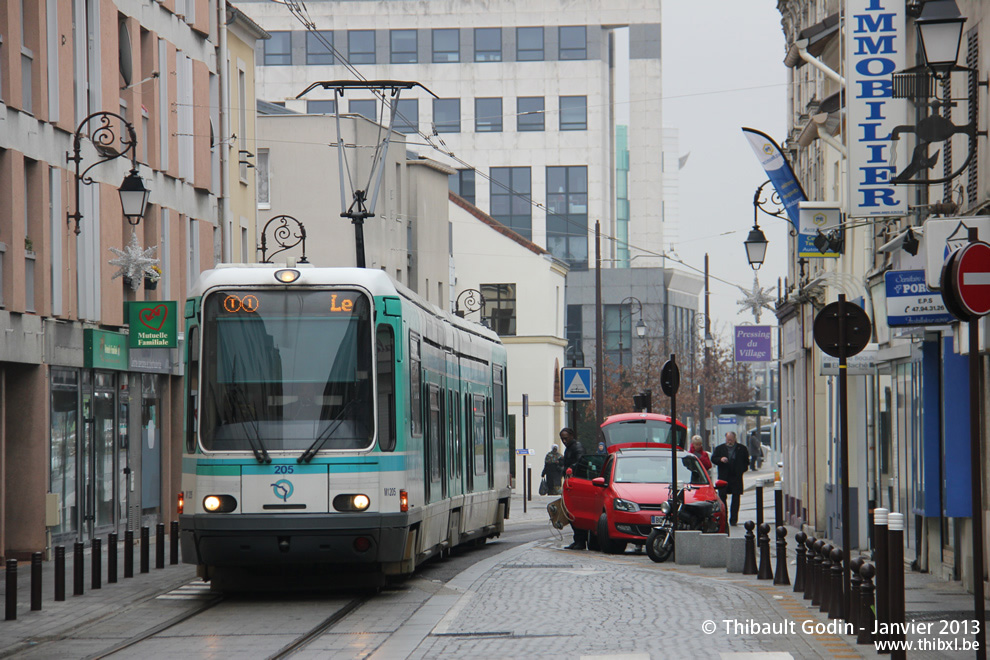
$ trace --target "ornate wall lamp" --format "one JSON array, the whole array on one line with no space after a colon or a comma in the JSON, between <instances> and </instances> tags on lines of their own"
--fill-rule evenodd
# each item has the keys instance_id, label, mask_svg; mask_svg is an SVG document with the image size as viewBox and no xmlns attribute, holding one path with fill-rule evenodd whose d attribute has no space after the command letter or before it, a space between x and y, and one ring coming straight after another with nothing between
<instances>
[{"instance_id":1,"label":"ornate wall lamp","mask_svg":"<svg viewBox=\"0 0 990 660\"><path fill-rule=\"evenodd\" d=\"M271 218L265 225L261 234L261 244L258 249L261 257L260 263L272 263L271 260L275 255L299 245L302 249L302 255L298 263L308 263L305 252L306 231L303 223L294 217L282 214ZM267 236L270 228L278 220L278 224L272 229L273 240L279 248L269 256L267 252ZM289 225L289 220L296 225L295 232Z\"/></svg>"}]
</instances>

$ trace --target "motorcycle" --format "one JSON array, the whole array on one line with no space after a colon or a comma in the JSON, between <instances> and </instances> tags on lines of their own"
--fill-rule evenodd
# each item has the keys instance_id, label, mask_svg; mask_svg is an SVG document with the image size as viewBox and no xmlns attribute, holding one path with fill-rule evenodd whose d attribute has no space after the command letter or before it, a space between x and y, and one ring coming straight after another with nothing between
<instances>
[{"instance_id":1,"label":"motorcycle","mask_svg":"<svg viewBox=\"0 0 990 660\"><path fill-rule=\"evenodd\" d=\"M654 523L646 541L646 551L651 560L658 563L664 562L673 554L676 531L687 530L695 530L710 533L719 532L719 522L714 515L721 510L719 501L684 502L686 491L695 489L690 485L682 485L674 497L670 497L660 506L661 516L654 517Z\"/></svg>"}]
</instances>

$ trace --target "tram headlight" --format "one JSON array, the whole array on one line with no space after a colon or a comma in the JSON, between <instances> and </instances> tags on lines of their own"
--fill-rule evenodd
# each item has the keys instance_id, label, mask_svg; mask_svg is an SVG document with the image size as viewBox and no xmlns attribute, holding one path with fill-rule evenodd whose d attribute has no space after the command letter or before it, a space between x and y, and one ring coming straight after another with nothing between
<instances>
[{"instance_id":1,"label":"tram headlight","mask_svg":"<svg viewBox=\"0 0 990 660\"><path fill-rule=\"evenodd\" d=\"M355 509L359 510L363 510L367 509L370 504L370 500L367 495L362 494L358 494L353 496L352 503Z\"/></svg>"},{"instance_id":2,"label":"tram headlight","mask_svg":"<svg viewBox=\"0 0 990 660\"><path fill-rule=\"evenodd\" d=\"M207 495L203 500L203 507L207 512L214 513L226 513L234 511L237 505L236 499L232 496L228 495Z\"/></svg>"},{"instance_id":3,"label":"tram headlight","mask_svg":"<svg viewBox=\"0 0 990 660\"><path fill-rule=\"evenodd\" d=\"M344 512L359 511L365 511L370 505L370 498L364 494L341 494L334 497L333 502L333 506L335 510Z\"/></svg>"},{"instance_id":4,"label":"tram headlight","mask_svg":"<svg viewBox=\"0 0 990 660\"><path fill-rule=\"evenodd\" d=\"M300 277L300 273L298 270L288 269L281 269L274 273L275 277L280 283L287 284L295 282Z\"/></svg>"}]
</instances>

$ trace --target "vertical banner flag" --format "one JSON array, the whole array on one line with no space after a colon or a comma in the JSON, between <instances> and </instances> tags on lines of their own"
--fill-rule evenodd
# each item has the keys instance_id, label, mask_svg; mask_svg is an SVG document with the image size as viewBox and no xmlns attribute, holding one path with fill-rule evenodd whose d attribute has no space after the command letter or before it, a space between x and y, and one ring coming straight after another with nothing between
<instances>
[{"instance_id":1,"label":"vertical banner flag","mask_svg":"<svg viewBox=\"0 0 990 660\"><path fill-rule=\"evenodd\" d=\"M805 194L783 153L774 140L764 133L744 126L742 130L745 134L765 171L777 192L793 227L799 227L799 214L798 203L806 200Z\"/></svg>"},{"instance_id":2,"label":"vertical banner flag","mask_svg":"<svg viewBox=\"0 0 990 660\"><path fill-rule=\"evenodd\" d=\"M877 0L846 0L845 20L846 48L846 125L848 129L848 165L849 183L847 199L847 215L851 217L902 216L907 214L907 186L890 184L891 178L905 169L911 149L906 139L891 141L894 127L909 124L907 99L894 99L892 73L906 69L907 38L904 2L881 2Z\"/></svg>"},{"instance_id":3,"label":"vertical banner flag","mask_svg":"<svg viewBox=\"0 0 990 660\"><path fill-rule=\"evenodd\" d=\"M771 326L741 325L734 328L735 352L735 362L766 362L773 361L771 343Z\"/></svg>"}]
</instances>

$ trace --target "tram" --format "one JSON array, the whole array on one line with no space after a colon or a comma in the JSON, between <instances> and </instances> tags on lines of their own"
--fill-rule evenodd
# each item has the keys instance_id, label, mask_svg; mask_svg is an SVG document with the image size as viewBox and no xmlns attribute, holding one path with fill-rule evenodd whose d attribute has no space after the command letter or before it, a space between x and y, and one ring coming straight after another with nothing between
<instances>
[{"instance_id":1,"label":"tram","mask_svg":"<svg viewBox=\"0 0 990 660\"><path fill-rule=\"evenodd\" d=\"M197 565L199 575L220 589L256 569L295 569L340 576L356 573L383 576L411 573L423 561L465 543L480 544L501 533L509 513L510 491L505 349L494 332L440 310L377 269L286 267L260 265L221 265L200 275L185 304L185 431L179 523L183 562Z\"/></svg>"}]
</instances>

